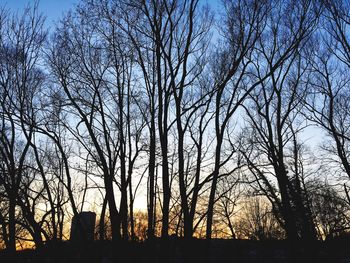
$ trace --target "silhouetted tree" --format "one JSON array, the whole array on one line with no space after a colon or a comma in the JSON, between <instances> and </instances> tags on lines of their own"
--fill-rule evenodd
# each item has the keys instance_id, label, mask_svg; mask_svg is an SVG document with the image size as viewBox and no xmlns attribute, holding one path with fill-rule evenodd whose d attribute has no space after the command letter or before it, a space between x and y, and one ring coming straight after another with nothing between
<instances>
[{"instance_id":1,"label":"silhouetted tree","mask_svg":"<svg viewBox=\"0 0 350 263\"><path fill-rule=\"evenodd\" d=\"M301 99L306 96L307 88L302 84L308 64L304 54L300 50L306 49L310 35L317 25L318 11L312 2L293 2L285 1L276 5L275 10L269 18L268 23L270 30L265 31L259 45L260 52L257 62L253 62L255 66L257 78L262 80L259 87L249 94L249 102L244 106L248 119L248 126L249 134L244 133L248 147L244 154L247 160L248 166L257 179L260 186L283 219L283 226L289 239L296 240L299 236L306 239L315 238L315 231L310 213L306 206L301 192L300 175L297 170L298 164L298 146L297 137L300 131L304 129L305 125L300 117L300 111L302 106ZM283 57L283 63L272 72L275 63ZM287 158L292 154L293 165L288 166ZM292 153L288 153L288 145L292 145ZM266 71L270 71L271 75L265 78ZM277 185L272 182L275 178ZM265 63L267 68L262 67Z\"/></svg>"},{"instance_id":2,"label":"silhouetted tree","mask_svg":"<svg viewBox=\"0 0 350 263\"><path fill-rule=\"evenodd\" d=\"M348 31L350 26L349 15L350 7L348 1L323 1L324 6L324 10L321 22L322 26L315 37L314 54L311 63L312 67L308 84L309 88L313 91L306 100L306 105L308 109L307 118L323 129L330 141L323 142L322 148L325 154L324 160L330 165L337 163L342 164L335 169L342 174L350 175L349 149L350 135L349 130L350 126L349 81L348 72L350 64L350 51ZM346 194L348 192L346 184L344 185ZM325 41L320 42L315 42L321 38Z\"/></svg>"},{"instance_id":3,"label":"silhouetted tree","mask_svg":"<svg viewBox=\"0 0 350 263\"><path fill-rule=\"evenodd\" d=\"M1 149L2 170L0 182L6 193L9 204L8 209L8 237L7 248L13 252L16 248L16 244L17 204L21 207L24 216L32 228L32 235L38 247L42 245L41 229L34 217L34 211L28 210L30 207L23 203L22 194L23 181L29 164L26 159L33 144L34 126L36 113L35 108L36 101L35 94L40 90L43 79L43 74L38 65L41 50L46 34L43 28L44 18L38 14L37 5L32 8L26 8L23 14L11 17L2 9L0 13L0 29L1 33L0 48L0 69L1 123L0 127L1 131L0 139Z\"/></svg>"},{"instance_id":4,"label":"silhouetted tree","mask_svg":"<svg viewBox=\"0 0 350 263\"><path fill-rule=\"evenodd\" d=\"M244 205L243 209L240 213L236 223L237 234L239 238L248 238L254 240L262 240L260 241L275 239L282 239L285 237L285 233L279 222L275 217L275 215L271 208L271 206L265 198L261 197L254 197L248 199Z\"/></svg>"},{"instance_id":5,"label":"silhouetted tree","mask_svg":"<svg viewBox=\"0 0 350 263\"><path fill-rule=\"evenodd\" d=\"M338 187L331 186L329 183L320 181L315 181L307 184L308 191L310 196L312 212L313 212L318 233L320 239L324 239L333 238L341 235L348 231L350 227L350 220L347 202L344 199L340 192L342 189L337 189Z\"/></svg>"}]
</instances>

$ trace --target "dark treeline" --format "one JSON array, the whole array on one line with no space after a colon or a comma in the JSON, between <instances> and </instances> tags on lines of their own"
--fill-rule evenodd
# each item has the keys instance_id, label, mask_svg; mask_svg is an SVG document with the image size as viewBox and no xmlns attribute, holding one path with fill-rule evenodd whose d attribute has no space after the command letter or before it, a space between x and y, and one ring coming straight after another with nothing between
<instances>
[{"instance_id":1,"label":"dark treeline","mask_svg":"<svg viewBox=\"0 0 350 263\"><path fill-rule=\"evenodd\" d=\"M4 248L15 250L17 245L30 241L39 249L48 241L67 240L71 217L85 210L94 210L98 217L96 239L129 240L166 238L170 235L208 238L219 237L264 239L313 240L331 238L344 234L350 227L349 179L350 175L350 1L306 0L225 0L218 4L216 13L202 0L83 0L48 32L45 28L45 19L38 11L38 5L26 8L23 14L13 14L5 8L0 9L0 241ZM144 197L144 211L135 208L135 202Z\"/></svg>"}]
</instances>

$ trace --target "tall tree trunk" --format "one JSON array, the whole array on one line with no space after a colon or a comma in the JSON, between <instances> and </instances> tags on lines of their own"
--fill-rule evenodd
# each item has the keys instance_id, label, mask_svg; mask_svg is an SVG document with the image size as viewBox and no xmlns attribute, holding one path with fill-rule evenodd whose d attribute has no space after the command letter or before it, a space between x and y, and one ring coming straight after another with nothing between
<instances>
[{"instance_id":1,"label":"tall tree trunk","mask_svg":"<svg viewBox=\"0 0 350 263\"><path fill-rule=\"evenodd\" d=\"M131 170L130 169L130 174L128 175L130 179L129 186L129 213L130 225L131 239L134 240L135 240L134 217L134 202L132 190L131 172Z\"/></svg>"},{"instance_id":2,"label":"tall tree trunk","mask_svg":"<svg viewBox=\"0 0 350 263\"><path fill-rule=\"evenodd\" d=\"M212 184L211 186L209 199L207 213L206 235L206 239L211 239L212 233L213 217L215 198L216 190L217 186L217 182L219 174L219 173L221 158L222 135L220 132L217 132L217 143L215 153L215 161L213 174L212 179Z\"/></svg>"},{"instance_id":3,"label":"tall tree trunk","mask_svg":"<svg viewBox=\"0 0 350 263\"><path fill-rule=\"evenodd\" d=\"M9 193L9 219L8 226L9 240L7 250L11 253L16 251L16 225L15 220L16 220L15 216L16 200L16 196L13 192L13 189L11 189L11 193Z\"/></svg>"},{"instance_id":4,"label":"tall tree trunk","mask_svg":"<svg viewBox=\"0 0 350 263\"><path fill-rule=\"evenodd\" d=\"M149 150L150 154L149 159L149 167L148 188L148 222L147 237L150 239L154 237L154 223L153 219L154 215L154 210L155 190L154 192L155 186L155 179L156 151L155 130L155 125L154 114L152 113L151 119L150 134L150 143Z\"/></svg>"},{"instance_id":5,"label":"tall tree trunk","mask_svg":"<svg viewBox=\"0 0 350 263\"><path fill-rule=\"evenodd\" d=\"M101 211L99 225L99 240L102 241L105 239L105 219L107 203L107 199L105 196L104 198Z\"/></svg>"},{"instance_id":6,"label":"tall tree trunk","mask_svg":"<svg viewBox=\"0 0 350 263\"><path fill-rule=\"evenodd\" d=\"M121 224L120 216L118 212L114 196L113 184L113 180L109 174L105 174L104 177L105 186L106 192L106 197L108 204L110 216L111 223L112 237L112 241L119 241L121 237L120 228L120 222Z\"/></svg>"},{"instance_id":7,"label":"tall tree trunk","mask_svg":"<svg viewBox=\"0 0 350 263\"><path fill-rule=\"evenodd\" d=\"M288 184L288 179L286 176L285 170L284 168L276 167L275 170L281 195L282 205L282 211L281 211L284 221L284 227L288 239L293 242L297 240L298 238L297 228L294 215L292 206L291 205L291 200L289 195L287 186Z\"/></svg>"},{"instance_id":8,"label":"tall tree trunk","mask_svg":"<svg viewBox=\"0 0 350 263\"><path fill-rule=\"evenodd\" d=\"M122 235L123 239L128 239L128 213L127 194L127 181L125 175L125 162L123 163L122 161L121 168L121 191L120 210L120 218L122 226Z\"/></svg>"},{"instance_id":9,"label":"tall tree trunk","mask_svg":"<svg viewBox=\"0 0 350 263\"><path fill-rule=\"evenodd\" d=\"M187 199L186 185L184 171L184 145L183 147L184 139L184 135L182 130L180 116L177 117L178 135L178 162L179 186L180 190L181 206L181 210L183 215L184 225L184 238L188 238L192 237L192 229L190 219L188 206Z\"/></svg>"},{"instance_id":10,"label":"tall tree trunk","mask_svg":"<svg viewBox=\"0 0 350 263\"><path fill-rule=\"evenodd\" d=\"M169 213L171 193L170 186L169 176L168 157L168 110L168 98L169 94L162 85L162 81L161 58L160 36L157 35L156 52L157 83L158 91L158 125L159 137L161 145L162 163L162 183L163 191L162 224L161 236L164 238L168 238L169 222Z\"/></svg>"}]
</instances>

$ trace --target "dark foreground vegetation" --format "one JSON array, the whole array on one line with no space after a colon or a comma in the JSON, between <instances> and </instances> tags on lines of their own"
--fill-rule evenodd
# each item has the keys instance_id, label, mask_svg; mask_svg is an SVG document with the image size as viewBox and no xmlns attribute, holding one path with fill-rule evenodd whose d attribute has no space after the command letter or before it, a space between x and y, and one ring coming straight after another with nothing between
<instances>
[{"instance_id":1,"label":"dark foreground vegetation","mask_svg":"<svg viewBox=\"0 0 350 263\"><path fill-rule=\"evenodd\" d=\"M350 258L350 252L348 248L349 239L341 239L325 241L317 241L310 243L299 243L293 246L288 241L262 241L240 240L228 240L222 239L202 240L196 239L186 240L178 238L171 238L165 242L160 239L143 242L96 242L83 245L73 244L68 242L52 243L38 250L25 250L17 252L15 256L11 256L4 251L0 251L0 258L1 262L26 263L36 262L55 263L66 263L70 262L79 263L110 263L114 262L149 263L173 262L171 263L194 262L212 263L219 262L277 262L349 262Z\"/></svg>"},{"instance_id":2,"label":"dark foreground vegetation","mask_svg":"<svg viewBox=\"0 0 350 263\"><path fill-rule=\"evenodd\" d=\"M344 235L350 228L350 0L222 0L208 6L205 0L82 0L49 29L37 2L17 13L0 6L0 247L13 254L21 246L34 245L38 250L19 252L18 257L35 257L34 261L45 260L58 261L67 256L67 261L95 261L95 257L126 258L130 261L164 262L163 256L170 261L222 261L226 257L236 261L275 261L311 259L344 258L342 247L345 243L317 242ZM91 224L91 239L114 242L92 244L82 248L57 242L72 238L69 234L72 218L78 218L82 211L93 211L97 218ZM165 240L172 235L186 238L199 237L207 240L186 241L175 239L168 241L149 241L158 238ZM267 242L209 240L223 238L260 240L277 239L287 241ZM83 228L80 220L75 220L76 229ZM146 239L146 243L122 243L129 242ZM47 243L61 244L59 249Z\"/></svg>"}]
</instances>

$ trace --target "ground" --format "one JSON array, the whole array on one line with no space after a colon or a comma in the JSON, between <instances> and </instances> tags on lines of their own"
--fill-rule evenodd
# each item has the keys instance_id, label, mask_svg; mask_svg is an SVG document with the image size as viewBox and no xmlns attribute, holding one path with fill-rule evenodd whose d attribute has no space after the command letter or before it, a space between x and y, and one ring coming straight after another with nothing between
<instances>
[{"instance_id":1,"label":"ground","mask_svg":"<svg viewBox=\"0 0 350 263\"><path fill-rule=\"evenodd\" d=\"M108 242L95 242L87 244L74 244L67 242L62 243L48 244L43 248L39 250L28 250L17 252L17 254L11 257L4 251L0 251L0 262L4 263L8 262L19 263L43 262L48 263L109 263L116 262L159 263L168 262L175 263L198 262L208 263L225 262L245 263L254 262L299 262L297 263L306 262L350 262L350 255L349 240L333 240L325 242L321 242L305 243L299 242L294 246L286 241L268 241L228 240L214 239L209 241L195 239L191 240L187 240L179 238L171 238L167 240L156 239L152 241L140 242L120 242L116 243Z\"/></svg>"}]
</instances>

